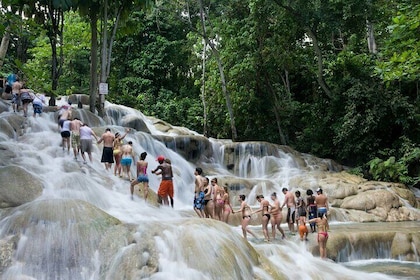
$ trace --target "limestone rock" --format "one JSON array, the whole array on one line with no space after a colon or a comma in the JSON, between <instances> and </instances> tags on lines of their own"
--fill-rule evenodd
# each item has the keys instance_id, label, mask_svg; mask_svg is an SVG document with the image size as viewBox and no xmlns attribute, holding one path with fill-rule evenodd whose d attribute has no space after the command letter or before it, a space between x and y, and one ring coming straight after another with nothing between
<instances>
[{"instance_id":1,"label":"limestone rock","mask_svg":"<svg viewBox=\"0 0 420 280\"><path fill-rule=\"evenodd\" d=\"M150 134L150 132L146 124L140 117L133 115L126 115L119 121L121 122L120 125L124 127L127 127L135 129L137 131L145 132Z\"/></svg>"},{"instance_id":2,"label":"limestone rock","mask_svg":"<svg viewBox=\"0 0 420 280\"><path fill-rule=\"evenodd\" d=\"M0 100L0 113L6 112L9 111L9 107L10 105L4 101L2 100Z\"/></svg>"},{"instance_id":3,"label":"limestone rock","mask_svg":"<svg viewBox=\"0 0 420 280\"><path fill-rule=\"evenodd\" d=\"M208 139L202 136L194 135L189 136L154 136L154 138L164 143L166 147L170 148L185 158L186 160L194 162L200 160L198 159L206 158L212 155L213 152L212 147Z\"/></svg>"},{"instance_id":4,"label":"limestone rock","mask_svg":"<svg viewBox=\"0 0 420 280\"><path fill-rule=\"evenodd\" d=\"M0 188L0 208L14 207L32 201L41 195L43 190L43 185L41 181L35 176L21 168L17 166L8 166L0 168L0 181L2 182Z\"/></svg>"}]
</instances>

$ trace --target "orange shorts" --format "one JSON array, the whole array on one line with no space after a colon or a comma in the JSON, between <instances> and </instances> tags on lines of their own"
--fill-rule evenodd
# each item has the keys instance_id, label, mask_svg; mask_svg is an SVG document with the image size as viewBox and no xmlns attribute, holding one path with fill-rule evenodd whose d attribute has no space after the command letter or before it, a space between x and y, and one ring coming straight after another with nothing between
<instances>
[{"instance_id":1,"label":"orange shorts","mask_svg":"<svg viewBox=\"0 0 420 280\"><path fill-rule=\"evenodd\" d=\"M301 238L303 238L305 233L308 233L308 230L306 226L304 225L300 225L299 228L299 234Z\"/></svg>"},{"instance_id":2,"label":"orange shorts","mask_svg":"<svg viewBox=\"0 0 420 280\"><path fill-rule=\"evenodd\" d=\"M173 198L174 192L173 185L173 181L171 180L162 180L158 190L158 195L162 197L164 197L168 196L172 198Z\"/></svg>"}]
</instances>

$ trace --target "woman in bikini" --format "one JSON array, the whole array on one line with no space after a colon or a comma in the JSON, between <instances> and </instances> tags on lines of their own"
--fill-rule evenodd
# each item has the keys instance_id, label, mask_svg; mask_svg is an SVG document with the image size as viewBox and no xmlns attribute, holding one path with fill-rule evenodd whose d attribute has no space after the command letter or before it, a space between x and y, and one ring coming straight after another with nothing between
<instances>
[{"instance_id":1,"label":"woman in bikini","mask_svg":"<svg viewBox=\"0 0 420 280\"><path fill-rule=\"evenodd\" d=\"M224 189L217 184L217 178L213 178L212 180L211 178L211 183L214 189L215 197L216 198L215 205L215 219L220 220L218 221L223 221L224 201L223 197L224 195Z\"/></svg>"},{"instance_id":2,"label":"woman in bikini","mask_svg":"<svg viewBox=\"0 0 420 280\"><path fill-rule=\"evenodd\" d=\"M138 160L136 164L137 174L137 179L131 182L131 187L130 192L131 190L131 196L133 196L134 188L135 184L143 183L143 189L144 197L145 201L147 201L148 195L149 181L147 173L148 162L144 161L147 155L146 151L140 154L139 162Z\"/></svg>"},{"instance_id":3,"label":"woman in bikini","mask_svg":"<svg viewBox=\"0 0 420 280\"><path fill-rule=\"evenodd\" d=\"M276 232L276 228L279 230L282 235L282 239L284 239L285 235L284 231L281 227L282 217L282 209L280 206L280 201L278 200L276 192L275 192L271 194L271 199L275 202L271 206L271 216L272 235L274 240L275 238Z\"/></svg>"},{"instance_id":4,"label":"woman in bikini","mask_svg":"<svg viewBox=\"0 0 420 280\"><path fill-rule=\"evenodd\" d=\"M241 226L242 226L242 230L245 240L247 240L247 232L256 238L257 238L255 234L247 228L249 223L251 219L251 213L252 213L251 209L247 203L245 201L246 196L242 194L243 195L239 195L239 201L241 204L241 208L237 211L236 212L241 212L242 214L242 218L243 218ZM232 213L235 213L235 211L232 210Z\"/></svg>"},{"instance_id":5,"label":"woman in bikini","mask_svg":"<svg viewBox=\"0 0 420 280\"><path fill-rule=\"evenodd\" d=\"M223 198L224 202L223 221L226 223L228 223L229 216L232 211L233 213L232 205L231 207L230 200L228 191L228 187L226 184L224 187L224 194Z\"/></svg>"},{"instance_id":6,"label":"woman in bikini","mask_svg":"<svg viewBox=\"0 0 420 280\"><path fill-rule=\"evenodd\" d=\"M270 241L268 233L268 224L271 217L269 209L270 207L269 201L265 200L263 195L257 195L256 198L259 203L260 203L260 208L252 213L252 214L260 212L262 212L262 230L265 238L264 242L268 242Z\"/></svg>"},{"instance_id":7,"label":"woman in bikini","mask_svg":"<svg viewBox=\"0 0 420 280\"><path fill-rule=\"evenodd\" d=\"M306 192L307 196L307 204L308 218L311 219L317 217L317 207L315 203L315 196L313 195L313 191L310 189L309 188ZM316 223L310 223L311 232L313 233L316 232Z\"/></svg>"},{"instance_id":8,"label":"woman in bikini","mask_svg":"<svg viewBox=\"0 0 420 280\"><path fill-rule=\"evenodd\" d=\"M315 222L318 228L317 241L319 246L320 256L321 258L326 259L327 257L327 253L326 246L328 239L329 235L328 234L329 226L327 218L326 213L322 213L320 217L315 218L308 221L310 223Z\"/></svg>"},{"instance_id":9,"label":"woman in bikini","mask_svg":"<svg viewBox=\"0 0 420 280\"><path fill-rule=\"evenodd\" d=\"M126 132L122 137L119 132L116 132L115 134L115 138L113 144L113 154L115 162L114 171L114 177L115 175L116 177L118 172L118 176L122 177L121 171L122 173L122 167L121 163L122 153L121 148L124 143L123 140L129 131L130 129L129 130L127 127Z\"/></svg>"}]
</instances>

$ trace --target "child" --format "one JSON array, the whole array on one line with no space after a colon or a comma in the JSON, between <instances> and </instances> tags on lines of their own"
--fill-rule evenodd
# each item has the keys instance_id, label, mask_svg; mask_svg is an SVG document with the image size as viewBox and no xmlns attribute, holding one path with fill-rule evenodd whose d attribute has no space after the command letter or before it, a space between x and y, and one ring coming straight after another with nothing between
<instances>
[{"instance_id":1,"label":"child","mask_svg":"<svg viewBox=\"0 0 420 280\"><path fill-rule=\"evenodd\" d=\"M301 241L306 240L304 241L308 241L308 237L307 239L308 233L308 229L306 225L306 216L300 216L299 219L299 228L298 228Z\"/></svg>"}]
</instances>

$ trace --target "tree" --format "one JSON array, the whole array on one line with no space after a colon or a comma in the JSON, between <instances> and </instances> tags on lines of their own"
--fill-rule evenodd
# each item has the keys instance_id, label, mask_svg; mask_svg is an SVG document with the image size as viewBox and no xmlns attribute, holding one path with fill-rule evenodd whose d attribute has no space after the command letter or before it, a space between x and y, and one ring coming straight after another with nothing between
<instances>
[{"instance_id":1,"label":"tree","mask_svg":"<svg viewBox=\"0 0 420 280\"><path fill-rule=\"evenodd\" d=\"M5 0L3 5L12 7L12 11L16 10L28 17L34 17L35 22L41 25L46 30L48 39L49 39L52 52L51 53L51 97L49 105L54 106L55 104L55 96L59 78L62 72L63 56L62 47L64 43L63 40L64 12L70 10L73 6L73 2L70 0L59 0L53 1L49 0L33 1L21 1Z\"/></svg>"},{"instance_id":2,"label":"tree","mask_svg":"<svg viewBox=\"0 0 420 280\"><path fill-rule=\"evenodd\" d=\"M138 8L142 9L151 5L151 1L147 0L126 1L122 0L98 0L94 1L80 2L80 10L82 15L88 16L90 20L92 36L91 57L91 72L90 103L90 110L94 113L98 86L97 83L97 74L96 76L97 66L98 49L97 22L99 18L101 21L100 54L100 68L99 83L106 83L110 73L111 66L112 50L117 30L122 21L126 20L131 12ZM98 112L102 117L104 114L104 95L99 95L99 103Z\"/></svg>"}]
</instances>

